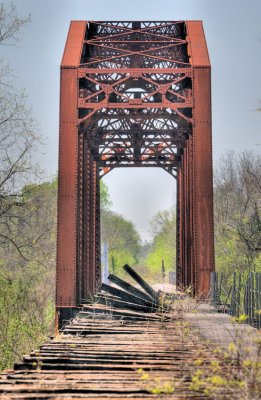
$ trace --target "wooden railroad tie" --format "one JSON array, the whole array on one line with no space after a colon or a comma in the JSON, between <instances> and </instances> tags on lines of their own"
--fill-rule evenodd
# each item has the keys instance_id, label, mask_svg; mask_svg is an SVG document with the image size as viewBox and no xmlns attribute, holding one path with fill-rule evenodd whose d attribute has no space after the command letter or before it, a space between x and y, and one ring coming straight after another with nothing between
<instances>
[{"instance_id":1,"label":"wooden railroad tie","mask_svg":"<svg viewBox=\"0 0 261 400\"><path fill-rule=\"evenodd\" d=\"M160 395L167 399L195 398L195 393L190 389L191 375L197 355L201 350L201 342L196 340L193 332L189 332L184 340L181 333L181 318L177 314L171 315L158 294L129 266L124 266L125 271L139 284L140 289L113 275L108 276L113 286L103 284L93 304L84 304L76 317L65 324L58 335L45 343L38 349L23 357L22 361L15 364L14 369L0 374L0 399L83 399L114 399L121 400L131 398L136 400L147 399L158 399ZM197 399L204 399L204 393L196 395Z\"/></svg>"}]
</instances>

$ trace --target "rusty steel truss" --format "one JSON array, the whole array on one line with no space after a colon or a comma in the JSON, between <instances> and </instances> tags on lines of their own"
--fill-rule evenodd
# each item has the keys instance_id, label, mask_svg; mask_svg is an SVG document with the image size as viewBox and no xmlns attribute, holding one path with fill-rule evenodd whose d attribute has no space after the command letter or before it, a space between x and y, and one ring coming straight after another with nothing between
<instances>
[{"instance_id":1,"label":"rusty steel truss","mask_svg":"<svg viewBox=\"0 0 261 400\"><path fill-rule=\"evenodd\" d=\"M212 167L211 132L211 97L210 64L201 21L75 21L71 23L61 66L60 138L59 155L58 232L57 259L57 308L64 316L73 314L73 309L95 293L100 284L100 218L99 179L116 167L160 167L177 179L177 282L180 287L192 287L193 293L208 295L210 272L214 270Z\"/></svg>"}]
</instances>

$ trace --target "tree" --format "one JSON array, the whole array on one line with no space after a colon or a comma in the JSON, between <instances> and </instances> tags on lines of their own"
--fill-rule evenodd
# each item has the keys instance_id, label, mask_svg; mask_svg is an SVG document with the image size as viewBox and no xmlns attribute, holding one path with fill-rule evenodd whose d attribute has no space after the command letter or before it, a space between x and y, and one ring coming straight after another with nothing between
<instances>
[{"instance_id":1,"label":"tree","mask_svg":"<svg viewBox=\"0 0 261 400\"><path fill-rule=\"evenodd\" d=\"M25 17L21 17L18 13L14 4L10 2L9 7L5 7L4 3L2 1L0 4L0 24L1 28L0 33L0 45L10 45L8 46L16 45L20 37L21 28L25 26L30 20L30 15Z\"/></svg>"},{"instance_id":2,"label":"tree","mask_svg":"<svg viewBox=\"0 0 261 400\"><path fill-rule=\"evenodd\" d=\"M49 333L53 331L55 274L56 223L57 178L52 181L38 185L32 184L23 188L20 195L22 206L15 210L18 217L11 222L13 239L21 249L23 255L9 242L0 248L0 319L3 323L3 328L0 333L0 368L11 367L14 361L19 360L22 355L40 344Z\"/></svg>"},{"instance_id":3,"label":"tree","mask_svg":"<svg viewBox=\"0 0 261 400\"><path fill-rule=\"evenodd\" d=\"M261 154L251 151L244 151L237 155L233 152L228 152L220 159L219 166L215 174L215 185L214 189L215 199L216 257L218 269L232 272L232 270L248 271L258 268L261 270L260 256L261 248Z\"/></svg>"},{"instance_id":4,"label":"tree","mask_svg":"<svg viewBox=\"0 0 261 400\"><path fill-rule=\"evenodd\" d=\"M128 221L120 215L112 211L110 207L112 204L110 199L109 192L107 185L101 180L100 185L101 215L101 243L107 242L109 251L109 265L111 272L113 269L116 274L121 275L123 272L122 268L124 264L129 263L127 264L135 265L138 261L141 248L140 239L139 235L132 222Z\"/></svg>"},{"instance_id":5,"label":"tree","mask_svg":"<svg viewBox=\"0 0 261 400\"><path fill-rule=\"evenodd\" d=\"M122 269L123 265L127 263L131 265L135 265L138 261L140 249L141 248L139 235L134 226L132 222L126 220L120 215L115 213L110 210L105 210L102 212L101 225L101 231L102 241L106 241L108 244L110 269L112 269L112 257L114 260L114 265L115 269L114 272L119 275L123 273Z\"/></svg>"},{"instance_id":6,"label":"tree","mask_svg":"<svg viewBox=\"0 0 261 400\"><path fill-rule=\"evenodd\" d=\"M34 181L39 175L39 170L37 164L33 159L33 154L40 142L40 138L36 131L36 125L33 119L31 111L26 105L26 97L24 92L19 93L11 79L11 70L2 60L0 63L0 88L1 92L0 99L0 247L5 246L8 241L11 244L22 254L21 249L14 239L12 228L14 224L14 220L19 218L17 210L24 205L20 198L21 190L27 183ZM27 24L31 17L20 18L13 3L6 7L2 2L0 5L0 46L8 45L9 46L15 45L19 39L21 28Z\"/></svg>"},{"instance_id":7,"label":"tree","mask_svg":"<svg viewBox=\"0 0 261 400\"><path fill-rule=\"evenodd\" d=\"M23 354L39 344L50 331L51 322L53 318L54 302L54 275L56 202L57 182L36 185L39 175L39 171L34 154L40 143L40 138L36 132L36 125L32 117L31 110L26 107L26 94L18 92L12 79L10 67L0 60L0 236L0 319L3 324L0 334L0 368L11 367L14 361L18 360ZM8 6L0 3L0 46L14 46L19 39L21 29L29 22L29 17L20 18L13 3Z\"/></svg>"},{"instance_id":8,"label":"tree","mask_svg":"<svg viewBox=\"0 0 261 400\"><path fill-rule=\"evenodd\" d=\"M173 208L171 210L160 212L155 216L151 222L152 232L154 236L153 239L150 252L149 253L145 260L146 265L155 273L161 273L162 260L164 260L166 271L174 270L176 262L176 218L175 213Z\"/></svg>"},{"instance_id":9,"label":"tree","mask_svg":"<svg viewBox=\"0 0 261 400\"><path fill-rule=\"evenodd\" d=\"M109 194L108 187L104 182L102 179L100 182L100 204L101 212L108 210L112 203L111 202Z\"/></svg>"}]
</instances>

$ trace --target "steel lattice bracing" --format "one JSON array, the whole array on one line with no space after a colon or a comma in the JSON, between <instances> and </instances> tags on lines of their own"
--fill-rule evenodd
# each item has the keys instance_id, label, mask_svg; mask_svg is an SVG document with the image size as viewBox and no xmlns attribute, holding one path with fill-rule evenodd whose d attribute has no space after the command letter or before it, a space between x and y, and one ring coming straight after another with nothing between
<instances>
[{"instance_id":1,"label":"steel lattice bracing","mask_svg":"<svg viewBox=\"0 0 261 400\"><path fill-rule=\"evenodd\" d=\"M211 137L210 65L201 21L172 21L96 22L77 21L71 23L61 67L60 154L59 165L58 236L57 269L57 308L66 310L75 307L95 292L100 283L99 179L113 169L121 167L161 167L177 179L177 269L178 285L186 287L191 285L195 293L206 295L209 289L209 273L214 269Z\"/></svg>"}]
</instances>

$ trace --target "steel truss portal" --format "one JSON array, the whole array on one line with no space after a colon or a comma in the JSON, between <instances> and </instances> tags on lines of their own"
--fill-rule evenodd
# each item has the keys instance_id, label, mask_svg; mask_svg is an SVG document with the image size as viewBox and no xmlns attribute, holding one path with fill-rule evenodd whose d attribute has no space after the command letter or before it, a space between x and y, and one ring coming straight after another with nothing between
<instances>
[{"instance_id":1,"label":"steel truss portal","mask_svg":"<svg viewBox=\"0 0 261 400\"><path fill-rule=\"evenodd\" d=\"M161 167L177 179L177 282L180 287L191 286L194 293L206 296L209 290L209 277L214 268L212 166L211 133L211 99L210 64L201 21L101 21L76 21L71 23L61 67L60 139L59 156L58 223L57 265L57 308L65 317L73 315L71 311L85 299L93 295L100 283L100 220L99 179L116 167Z\"/></svg>"}]
</instances>

